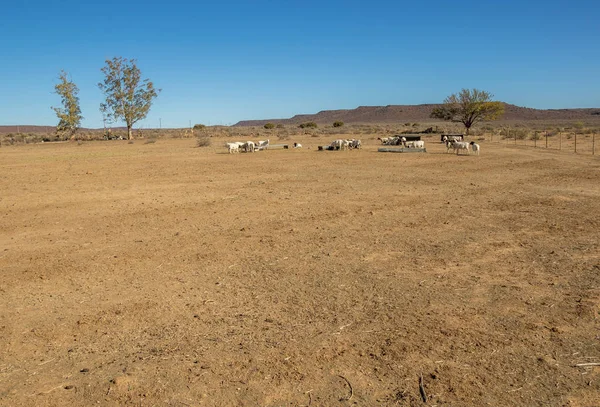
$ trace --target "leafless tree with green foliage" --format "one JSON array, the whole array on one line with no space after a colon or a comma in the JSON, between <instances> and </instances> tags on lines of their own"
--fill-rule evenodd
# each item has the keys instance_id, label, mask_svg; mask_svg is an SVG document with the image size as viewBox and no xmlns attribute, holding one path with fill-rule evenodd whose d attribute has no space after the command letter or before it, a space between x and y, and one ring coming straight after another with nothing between
<instances>
[{"instance_id":1,"label":"leafless tree with green foliage","mask_svg":"<svg viewBox=\"0 0 600 407\"><path fill-rule=\"evenodd\" d=\"M132 127L137 122L146 117L151 107L154 98L158 96L159 89L155 89L153 83L148 79L141 79L141 70L137 67L135 59L130 60L120 57L115 57L111 60L106 60L106 65L101 69L105 76L104 82L97 84L106 97L106 102L101 104L100 109L107 119L114 121L121 120L125 122L128 130L128 138L133 139Z\"/></svg>"},{"instance_id":2,"label":"leafless tree with green foliage","mask_svg":"<svg viewBox=\"0 0 600 407\"><path fill-rule=\"evenodd\" d=\"M470 128L475 124L480 121L494 120L500 117L504 112L504 104L496 101L492 101L493 95L487 92L476 89L462 89L460 93L451 95L444 100L444 104L434 109L431 114L431 117L453 122L460 122L466 127L466 136L468 136Z\"/></svg>"},{"instance_id":3,"label":"leafless tree with green foliage","mask_svg":"<svg viewBox=\"0 0 600 407\"><path fill-rule=\"evenodd\" d=\"M62 70L59 75L59 83L55 85L55 91L61 98L62 108L52 107L56 114L59 120L57 127L57 132L66 134L71 136L77 132L81 124L82 118L78 95L79 89L75 83L70 79L68 74L66 71Z\"/></svg>"}]
</instances>

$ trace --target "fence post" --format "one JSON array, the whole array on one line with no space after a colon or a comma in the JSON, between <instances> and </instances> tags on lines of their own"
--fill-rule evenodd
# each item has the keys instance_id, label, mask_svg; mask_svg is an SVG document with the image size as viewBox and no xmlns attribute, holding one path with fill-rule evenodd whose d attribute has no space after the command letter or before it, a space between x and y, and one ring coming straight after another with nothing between
<instances>
[{"instance_id":1,"label":"fence post","mask_svg":"<svg viewBox=\"0 0 600 407\"><path fill-rule=\"evenodd\" d=\"M548 134L546 131L545 136L545 147L547 150L548 146Z\"/></svg>"},{"instance_id":2,"label":"fence post","mask_svg":"<svg viewBox=\"0 0 600 407\"><path fill-rule=\"evenodd\" d=\"M537 131L534 131L534 148L538 147L537 146Z\"/></svg>"},{"instance_id":3,"label":"fence post","mask_svg":"<svg viewBox=\"0 0 600 407\"><path fill-rule=\"evenodd\" d=\"M574 147L575 151L573 152L577 153L577 133L575 131L574 145Z\"/></svg>"},{"instance_id":4,"label":"fence post","mask_svg":"<svg viewBox=\"0 0 600 407\"><path fill-rule=\"evenodd\" d=\"M562 148L562 132L559 132L559 150L563 149Z\"/></svg>"},{"instance_id":5,"label":"fence post","mask_svg":"<svg viewBox=\"0 0 600 407\"><path fill-rule=\"evenodd\" d=\"M592 136L592 155L595 155L595 133L593 133Z\"/></svg>"}]
</instances>

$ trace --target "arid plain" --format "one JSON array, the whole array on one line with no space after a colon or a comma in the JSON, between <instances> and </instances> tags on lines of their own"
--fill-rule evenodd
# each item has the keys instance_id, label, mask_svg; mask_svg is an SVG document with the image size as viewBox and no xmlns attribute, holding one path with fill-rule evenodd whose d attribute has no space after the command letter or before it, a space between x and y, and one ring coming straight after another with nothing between
<instances>
[{"instance_id":1,"label":"arid plain","mask_svg":"<svg viewBox=\"0 0 600 407\"><path fill-rule=\"evenodd\" d=\"M195 148L194 140L123 141L51 143L0 148L0 406L333 406L600 406L600 357L600 160L593 156L483 142L480 157L448 155L436 136L427 137L427 154L378 153L374 134L360 151L316 152L316 146L332 141L325 137L298 137L305 149L225 155L224 139L213 139L211 147Z\"/></svg>"}]
</instances>

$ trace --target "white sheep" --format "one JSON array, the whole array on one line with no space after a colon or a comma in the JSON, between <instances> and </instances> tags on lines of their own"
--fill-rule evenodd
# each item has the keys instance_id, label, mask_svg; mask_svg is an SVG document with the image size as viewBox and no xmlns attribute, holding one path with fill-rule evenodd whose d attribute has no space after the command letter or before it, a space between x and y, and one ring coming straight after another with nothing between
<instances>
[{"instance_id":1,"label":"white sheep","mask_svg":"<svg viewBox=\"0 0 600 407\"><path fill-rule=\"evenodd\" d=\"M256 145L256 148L260 150L267 148L269 145L270 140L268 139L265 141L258 141Z\"/></svg>"},{"instance_id":2,"label":"white sheep","mask_svg":"<svg viewBox=\"0 0 600 407\"><path fill-rule=\"evenodd\" d=\"M479 155L480 151L480 145L474 142L472 142L470 143L472 151L477 155Z\"/></svg>"},{"instance_id":3,"label":"white sheep","mask_svg":"<svg viewBox=\"0 0 600 407\"><path fill-rule=\"evenodd\" d=\"M251 141L247 141L246 143L243 143L243 147L245 152L254 152L255 150L255 143Z\"/></svg>"},{"instance_id":4,"label":"white sheep","mask_svg":"<svg viewBox=\"0 0 600 407\"><path fill-rule=\"evenodd\" d=\"M465 142L453 141L452 143L452 147L456 153L458 155L460 151L466 151L468 155L469 151L469 143Z\"/></svg>"},{"instance_id":5,"label":"white sheep","mask_svg":"<svg viewBox=\"0 0 600 407\"><path fill-rule=\"evenodd\" d=\"M239 144L238 142L234 142L232 143L226 143L226 145L228 149L229 154L235 153L239 153Z\"/></svg>"},{"instance_id":6,"label":"white sheep","mask_svg":"<svg viewBox=\"0 0 600 407\"><path fill-rule=\"evenodd\" d=\"M383 138L377 138L378 141L379 139L382 143L384 145L388 144L389 138L385 137Z\"/></svg>"},{"instance_id":7,"label":"white sheep","mask_svg":"<svg viewBox=\"0 0 600 407\"><path fill-rule=\"evenodd\" d=\"M302 145L299 143L294 143L294 148L302 148Z\"/></svg>"},{"instance_id":8,"label":"white sheep","mask_svg":"<svg viewBox=\"0 0 600 407\"><path fill-rule=\"evenodd\" d=\"M362 148L362 145L361 140L357 139L352 139L350 142L350 147L354 149L358 149Z\"/></svg>"},{"instance_id":9,"label":"white sheep","mask_svg":"<svg viewBox=\"0 0 600 407\"><path fill-rule=\"evenodd\" d=\"M447 149L447 154L452 148L453 150L453 145L454 141L448 140L448 138L444 136L447 139L444 141Z\"/></svg>"},{"instance_id":10,"label":"white sheep","mask_svg":"<svg viewBox=\"0 0 600 407\"><path fill-rule=\"evenodd\" d=\"M416 140L418 141L409 141L404 143L404 146L407 148L424 148L424 141L420 140Z\"/></svg>"},{"instance_id":11,"label":"white sheep","mask_svg":"<svg viewBox=\"0 0 600 407\"><path fill-rule=\"evenodd\" d=\"M338 150L342 149L342 147L344 140L340 139L336 139L338 140L334 140L331 144L331 146L334 150Z\"/></svg>"}]
</instances>

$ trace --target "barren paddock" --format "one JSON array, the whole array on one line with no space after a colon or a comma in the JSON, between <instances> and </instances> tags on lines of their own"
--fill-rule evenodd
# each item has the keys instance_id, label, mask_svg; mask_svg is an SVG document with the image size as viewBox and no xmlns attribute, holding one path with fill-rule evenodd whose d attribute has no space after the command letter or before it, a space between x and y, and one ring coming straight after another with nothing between
<instances>
[{"instance_id":1,"label":"barren paddock","mask_svg":"<svg viewBox=\"0 0 600 407\"><path fill-rule=\"evenodd\" d=\"M117 405L154 406L396 406L600 406L600 367L578 367L574 364L600 362L600 161L595 157L484 143L481 157L446 155L440 144L428 142L428 154L377 153L374 139L360 152L316 152L316 146L330 139L309 138L297 140L310 149L227 155L216 140L210 148L193 148L194 140L160 140L154 144L111 142L47 144L0 148L0 406ZM418 388L421 374L424 394Z\"/></svg>"}]
</instances>

